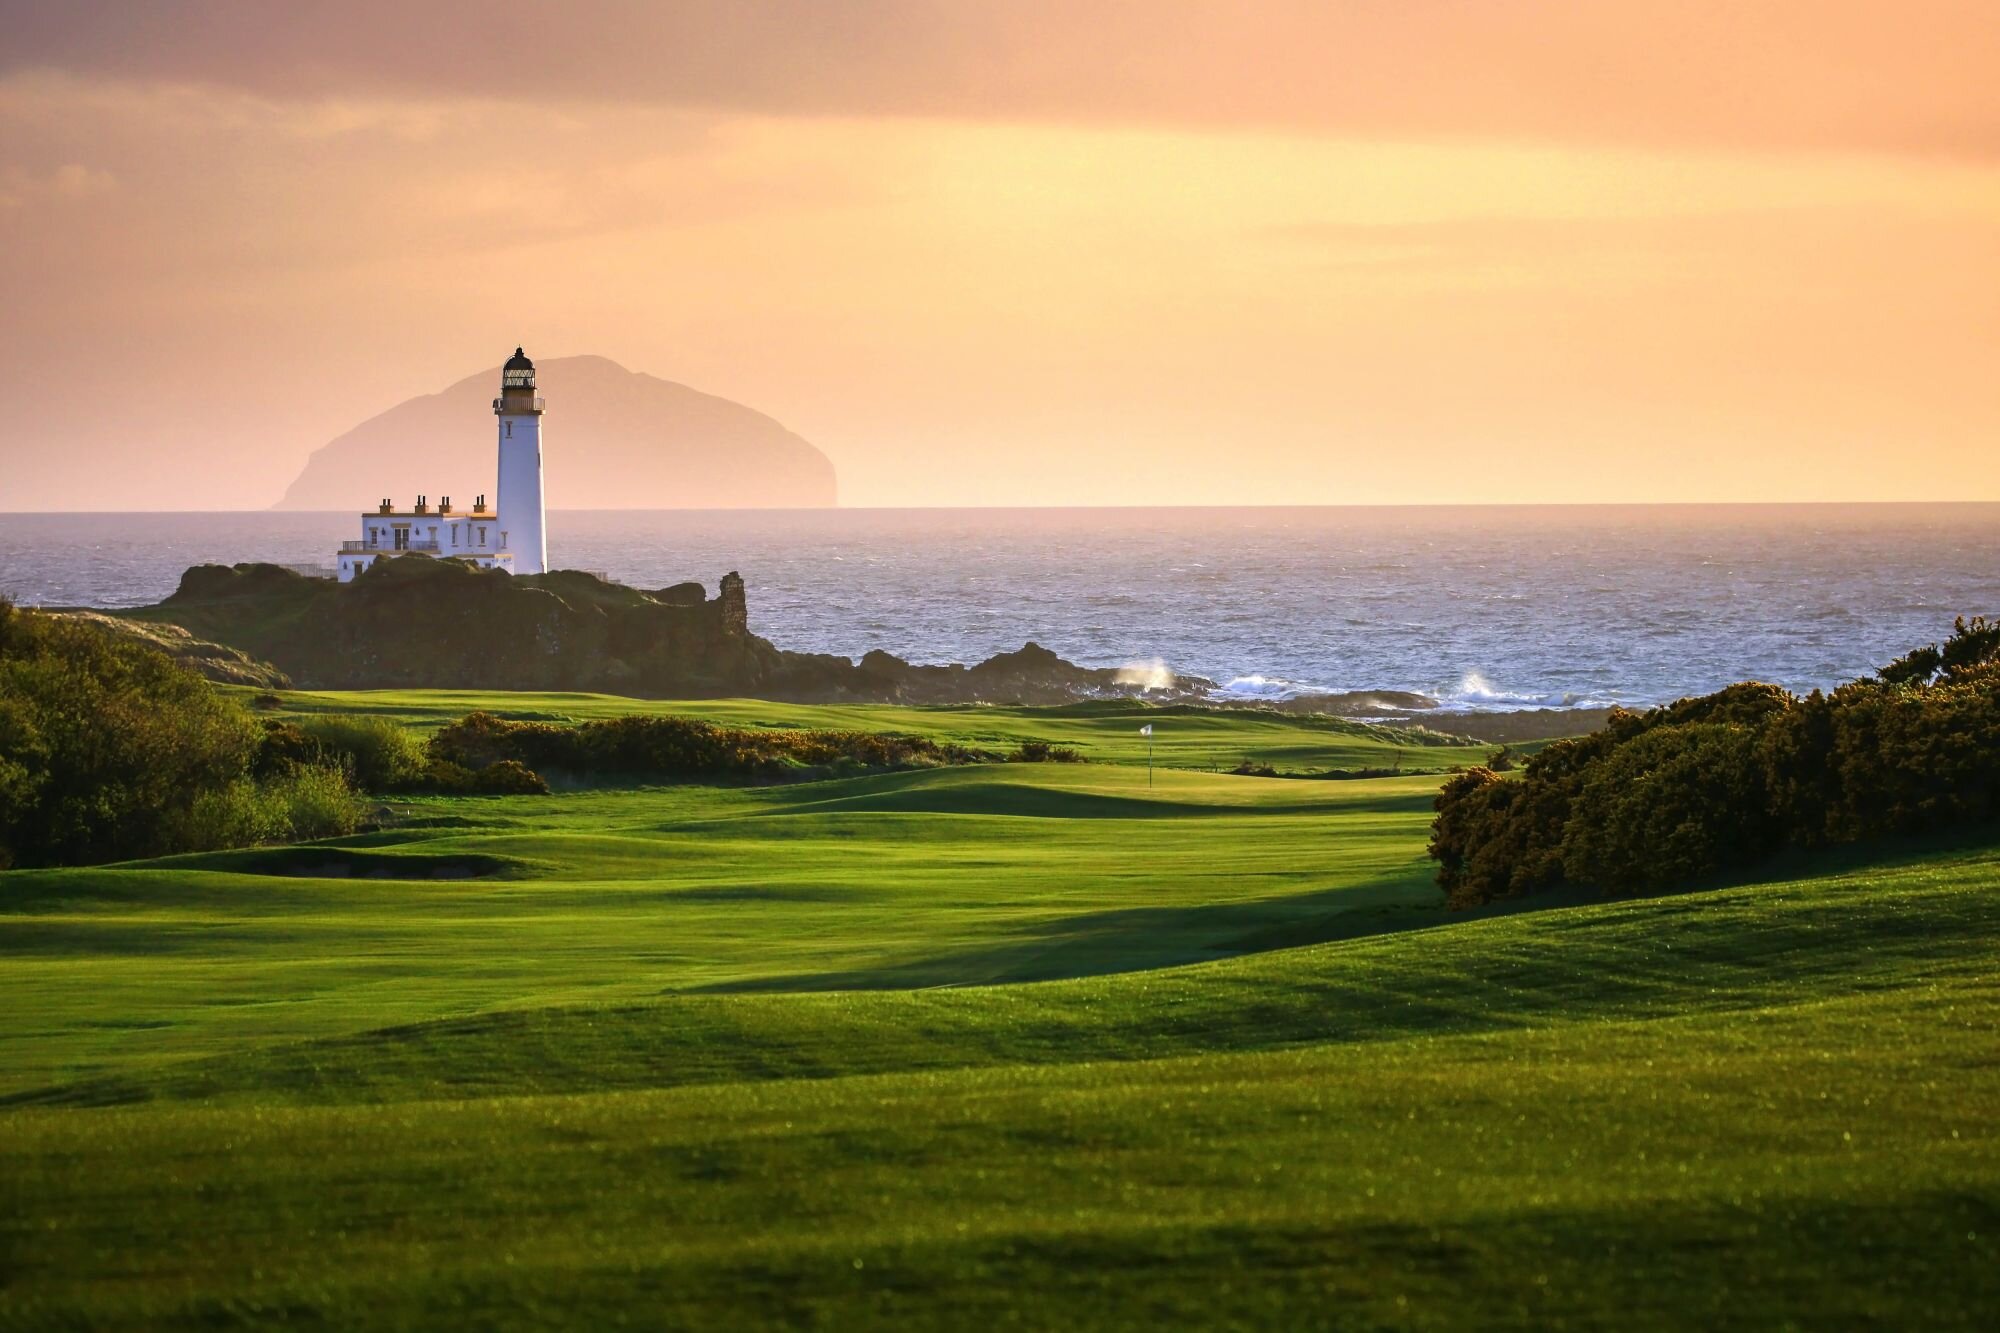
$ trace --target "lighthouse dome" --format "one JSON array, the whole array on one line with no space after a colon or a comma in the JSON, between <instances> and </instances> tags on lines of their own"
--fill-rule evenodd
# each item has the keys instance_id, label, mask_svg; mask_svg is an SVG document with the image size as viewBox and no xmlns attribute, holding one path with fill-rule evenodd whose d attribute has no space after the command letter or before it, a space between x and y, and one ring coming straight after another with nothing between
<instances>
[{"instance_id":1,"label":"lighthouse dome","mask_svg":"<svg viewBox=\"0 0 2000 1333\"><path fill-rule=\"evenodd\" d=\"M523 348L517 347L516 351L503 367L503 388L514 387L531 388L535 386L534 362L524 354Z\"/></svg>"}]
</instances>

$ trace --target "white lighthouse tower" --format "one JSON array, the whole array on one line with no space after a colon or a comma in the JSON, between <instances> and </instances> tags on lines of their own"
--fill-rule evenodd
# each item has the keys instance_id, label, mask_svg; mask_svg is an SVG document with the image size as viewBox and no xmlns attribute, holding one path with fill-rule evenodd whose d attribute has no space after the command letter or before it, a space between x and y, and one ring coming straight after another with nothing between
<instances>
[{"instance_id":1,"label":"white lighthouse tower","mask_svg":"<svg viewBox=\"0 0 2000 1333\"><path fill-rule=\"evenodd\" d=\"M548 569L540 430L545 401L537 395L534 364L519 347L503 368L502 393L492 404L498 423L498 472L497 509L502 545L512 553L512 570L521 574L540 574Z\"/></svg>"},{"instance_id":2,"label":"white lighthouse tower","mask_svg":"<svg viewBox=\"0 0 2000 1333\"><path fill-rule=\"evenodd\" d=\"M417 495L414 505L404 509L385 497L375 511L363 513L361 538L342 542L337 557L337 579L352 582L382 558L419 555L460 561L480 568L535 575L548 570L540 436L544 400L536 394L534 364L519 347L503 368L502 393L492 403L498 422L498 505L490 510L482 493L469 511L454 506L446 494L433 507L427 495Z\"/></svg>"}]
</instances>

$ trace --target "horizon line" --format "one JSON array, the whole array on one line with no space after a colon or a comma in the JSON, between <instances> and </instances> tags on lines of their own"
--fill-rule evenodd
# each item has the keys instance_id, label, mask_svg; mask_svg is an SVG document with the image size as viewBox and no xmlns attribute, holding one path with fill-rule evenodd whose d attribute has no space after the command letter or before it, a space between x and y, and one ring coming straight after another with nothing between
<instances>
[{"instance_id":1,"label":"horizon line","mask_svg":"<svg viewBox=\"0 0 2000 1333\"><path fill-rule=\"evenodd\" d=\"M1114 504L1098 503L1019 505L921 504L747 507L698 506L550 507L549 513L801 514L925 512L1120 512L1167 511L1474 509L1499 510L1553 509L1884 508L2000 506L2000 497L1959 499L1644 500L1406 501L1183 503ZM0 517L215 514L246 515L335 515L345 517L374 510L266 507L251 508L79 509L0 510Z\"/></svg>"}]
</instances>

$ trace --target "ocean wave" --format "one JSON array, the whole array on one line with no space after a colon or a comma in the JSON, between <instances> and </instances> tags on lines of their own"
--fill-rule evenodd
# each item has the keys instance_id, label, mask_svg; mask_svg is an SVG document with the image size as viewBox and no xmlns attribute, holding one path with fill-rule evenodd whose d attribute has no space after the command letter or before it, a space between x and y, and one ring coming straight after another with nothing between
<instances>
[{"instance_id":1,"label":"ocean wave","mask_svg":"<svg viewBox=\"0 0 2000 1333\"><path fill-rule=\"evenodd\" d=\"M1621 701L1586 691L1569 690L1547 691L1506 689L1495 684L1479 671L1465 672L1456 685L1430 690L1445 711L1500 712L1552 708L1605 708L1614 706Z\"/></svg>"},{"instance_id":2,"label":"ocean wave","mask_svg":"<svg viewBox=\"0 0 2000 1333\"><path fill-rule=\"evenodd\" d=\"M1233 678L1219 686L1210 693L1219 699L1251 701L1263 700L1272 701L1285 700L1305 695L1325 694L1338 692L1322 687L1304 684L1278 677L1253 674Z\"/></svg>"},{"instance_id":3,"label":"ocean wave","mask_svg":"<svg viewBox=\"0 0 2000 1333\"><path fill-rule=\"evenodd\" d=\"M1224 702L1280 702L1305 697L1379 691L1385 693L1413 693L1436 698L1439 712L1503 712L1542 709L1604 708L1633 701L1611 697L1607 692L1584 690L1512 690L1499 687L1477 671L1465 673L1456 684L1442 689L1383 684L1366 687L1339 687L1299 681L1276 675L1256 673L1234 676L1209 692L1209 697Z\"/></svg>"}]
</instances>

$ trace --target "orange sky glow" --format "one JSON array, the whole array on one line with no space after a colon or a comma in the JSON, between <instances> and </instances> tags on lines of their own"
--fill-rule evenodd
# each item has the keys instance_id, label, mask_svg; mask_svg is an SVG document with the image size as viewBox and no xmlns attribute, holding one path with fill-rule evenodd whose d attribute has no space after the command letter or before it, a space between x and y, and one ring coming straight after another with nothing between
<instances>
[{"instance_id":1,"label":"orange sky glow","mask_svg":"<svg viewBox=\"0 0 2000 1333\"><path fill-rule=\"evenodd\" d=\"M497 362L518 342L540 357L592 353L765 410L826 451L848 505L1178 504L2000 499L2000 31L1988 3L1628 3L1624 0L1194 3L537 4L0 3L0 288L11 422L0 440L0 510L257 508L273 503L310 451L374 413Z\"/></svg>"}]
</instances>

